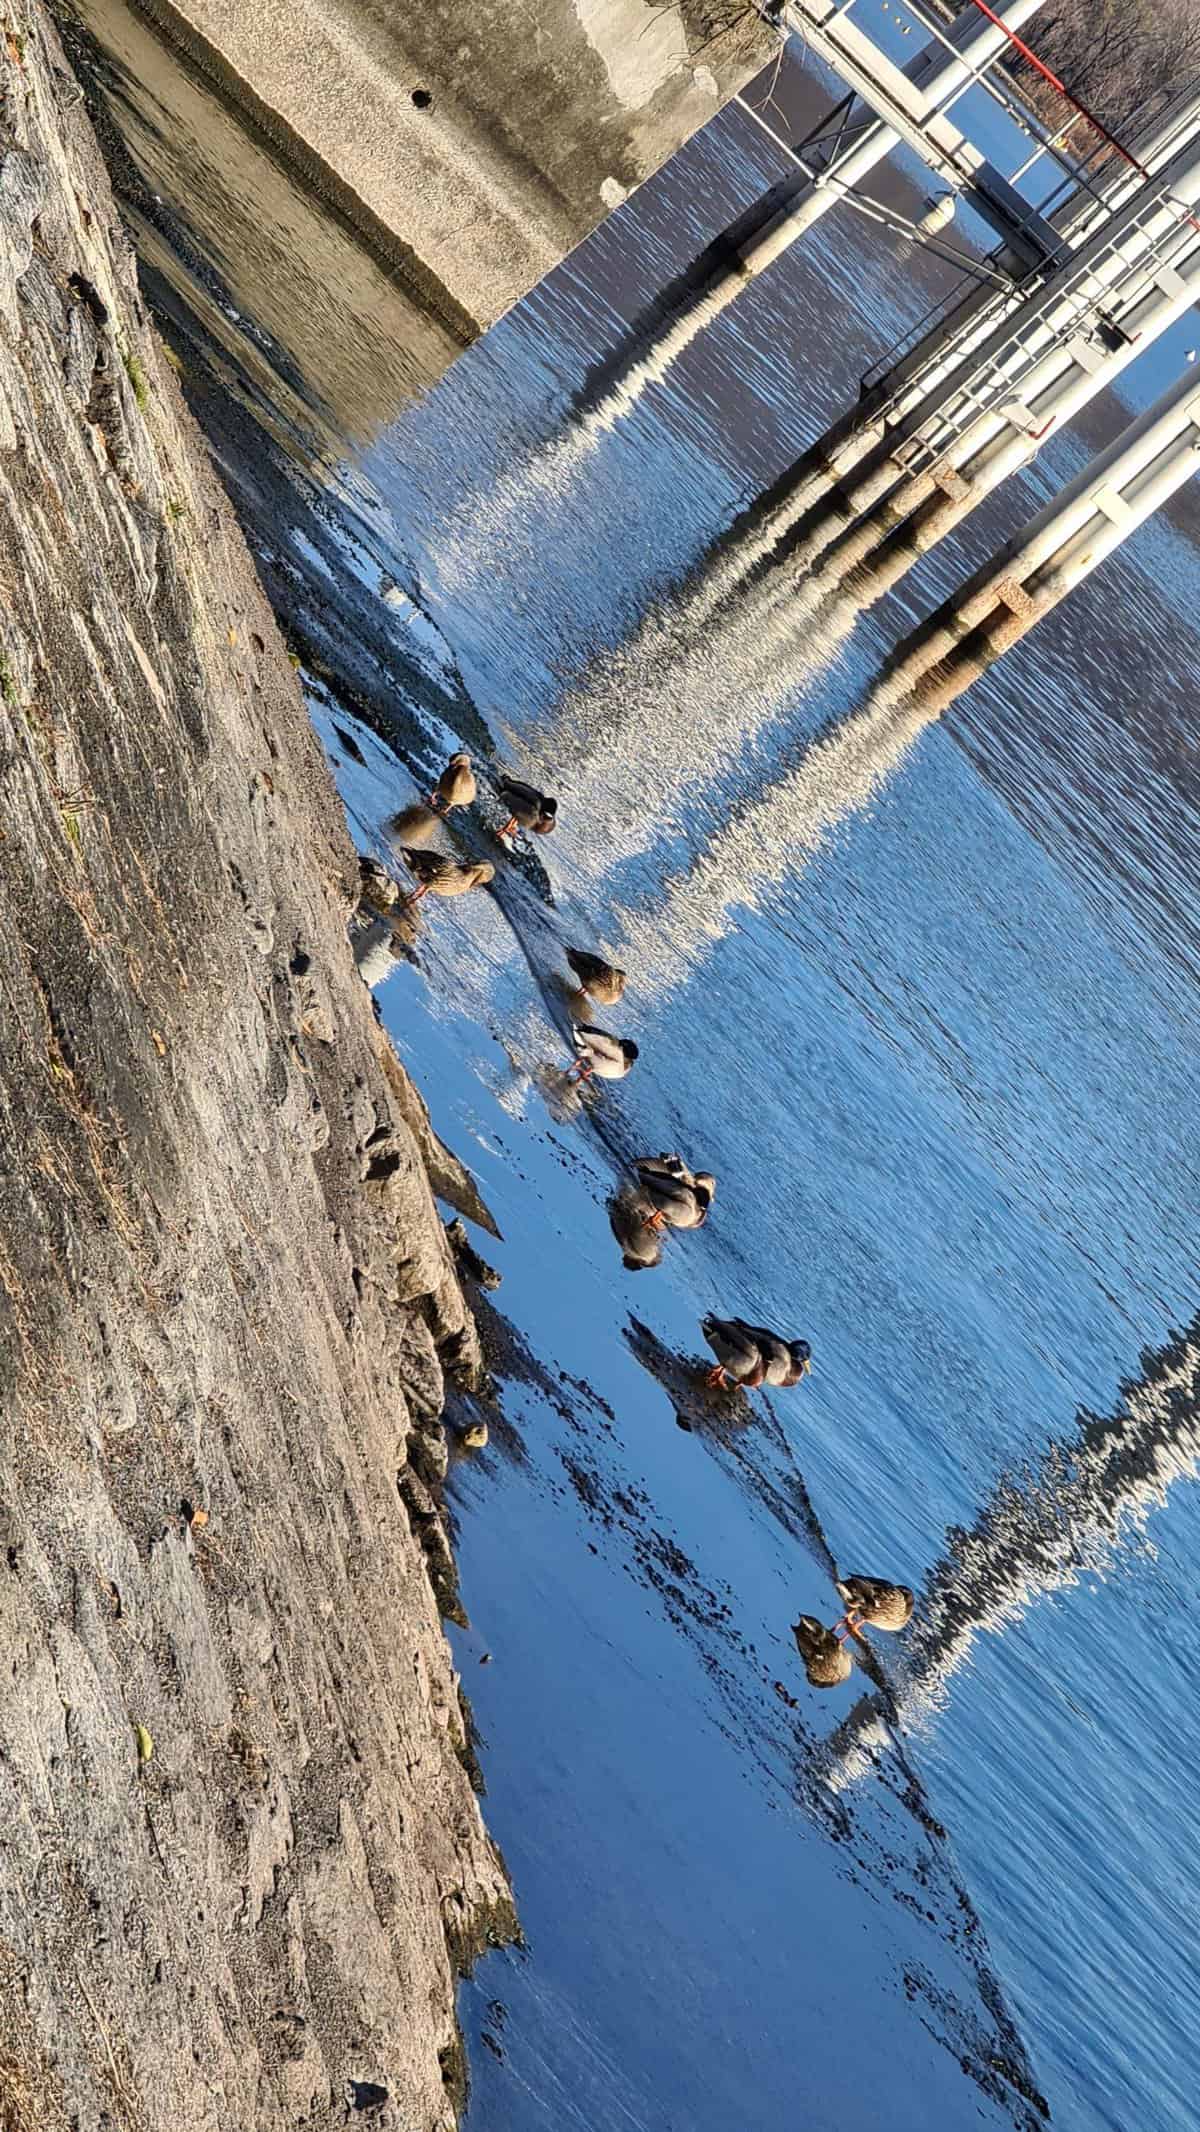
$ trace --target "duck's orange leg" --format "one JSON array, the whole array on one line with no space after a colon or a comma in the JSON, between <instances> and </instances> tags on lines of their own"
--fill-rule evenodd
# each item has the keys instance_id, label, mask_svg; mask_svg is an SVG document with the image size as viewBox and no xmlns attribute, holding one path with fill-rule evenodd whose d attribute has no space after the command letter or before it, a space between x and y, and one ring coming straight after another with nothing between
<instances>
[{"instance_id":1,"label":"duck's orange leg","mask_svg":"<svg viewBox=\"0 0 1200 2132\"><path fill-rule=\"evenodd\" d=\"M709 1387L723 1389L727 1388L728 1381L724 1367L718 1363L708 1373L706 1380Z\"/></svg>"},{"instance_id":2,"label":"duck's orange leg","mask_svg":"<svg viewBox=\"0 0 1200 2132\"><path fill-rule=\"evenodd\" d=\"M861 1633L857 1623L859 1617L856 1610L851 1610L833 1627L833 1633L839 1642L845 1641L845 1635L851 1636L864 1648L869 1648L868 1640Z\"/></svg>"},{"instance_id":3,"label":"duck's orange leg","mask_svg":"<svg viewBox=\"0 0 1200 2132\"><path fill-rule=\"evenodd\" d=\"M496 832L497 837L502 840L514 834L519 826L515 815L512 815L504 826Z\"/></svg>"}]
</instances>

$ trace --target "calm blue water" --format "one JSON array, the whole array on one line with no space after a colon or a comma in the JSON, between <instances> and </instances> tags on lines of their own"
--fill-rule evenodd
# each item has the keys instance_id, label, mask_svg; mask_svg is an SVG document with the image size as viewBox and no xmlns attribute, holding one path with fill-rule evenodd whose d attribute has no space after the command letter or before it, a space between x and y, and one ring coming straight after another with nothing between
<instances>
[{"instance_id":1,"label":"calm blue water","mask_svg":"<svg viewBox=\"0 0 1200 2132\"><path fill-rule=\"evenodd\" d=\"M722 121L428 394L330 476L322 567L349 601L384 563L414 585L505 760L560 792L561 829L541 850L554 907L526 874L426 918L419 968L401 964L379 993L385 1023L499 1219L505 1427L451 1481L470 1629L457 1647L482 1736L490 1824L511 1866L528 1946L485 1962L464 1992L478 2132L723 2132L799 2123L846 2132L1039 2123L1033 2092L1070 2131L1177 2132L1194 2123L1190 1973L1195 1901L1190 1772L1200 1752L1194 1648L1200 1527L1193 1321L1197 1320L1198 836L1193 745L1200 561L1175 524L1153 526L932 729L879 705L871 685L896 635L1085 455L1074 438L851 634L767 588L720 620L672 589L757 490L840 408L870 356L924 311L938 277L867 226L831 220L597 443L564 421L577 383L665 272L776 170L742 122ZM757 1398L744 1428L680 1429L671 1357L696 1355L707 1308L782 1323L812 1339L815 1374L801 1390ZM673 1145L720 1179L712 1220L647 1276L624 1274L603 1211L625 1155ZM845 1691L808 1690L787 1633L799 1610L834 1618L828 1548L842 1571L896 1576L919 1590L915 1624ZM561 942L604 943L632 973L618 1023L643 1046L631 1080L583 1108L562 1098ZM318 690L314 710L362 841L446 746L429 706L398 699L407 766L363 726L351 761ZM261 545L285 545L290 527L262 518ZM440 639L422 624L420 654L436 669Z\"/></svg>"}]
</instances>

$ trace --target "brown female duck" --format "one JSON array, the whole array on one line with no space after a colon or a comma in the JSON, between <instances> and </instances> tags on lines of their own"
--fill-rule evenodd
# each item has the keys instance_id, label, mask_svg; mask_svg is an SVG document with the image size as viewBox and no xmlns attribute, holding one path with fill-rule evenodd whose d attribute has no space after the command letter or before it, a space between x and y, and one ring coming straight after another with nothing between
<instances>
[{"instance_id":1,"label":"brown female duck","mask_svg":"<svg viewBox=\"0 0 1200 2132\"><path fill-rule=\"evenodd\" d=\"M456 897L488 883L494 879L495 869L489 862L465 863L437 851L415 850L402 845L400 854L406 865L421 885L407 901L412 904L429 892L442 897Z\"/></svg>"},{"instance_id":2,"label":"brown female duck","mask_svg":"<svg viewBox=\"0 0 1200 2132\"><path fill-rule=\"evenodd\" d=\"M802 1615L792 1627L792 1633L805 1667L807 1679L812 1686L828 1687L838 1685L850 1678L852 1670L850 1655L833 1630L826 1627L813 1617Z\"/></svg>"},{"instance_id":3,"label":"brown female duck","mask_svg":"<svg viewBox=\"0 0 1200 2132\"><path fill-rule=\"evenodd\" d=\"M709 1172L692 1173L676 1154L639 1159L635 1164L639 1194L645 1204L643 1218L647 1227L660 1230L664 1227L691 1229L700 1227L706 1219L716 1188L716 1180Z\"/></svg>"},{"instance_id":4,"label":"brown female duck","mask_svg":"<svg viewBox=\"0 0 1200 2132\"><path fill-rule=\"evenodd\" d=\"M453 809L472 805L477 795L477 785L469 753L459 752L450 757L430 798L429 804L435 812L445 816Z\"/></svg>"},{"instance_id":5,"label":"brown female duck","mask_svg":"<svg viewBox=\"0 0 1200 2132\"><path fill-rule=\"evenodd\" d=\"M846 1608L845 1616L835 1626L834 1633L843 1630L865 1641L858 1633L860 1625L890 1632L898 1632L908 1625L913 1612L914 1596L910 1588L884 1581L860 1576L851 1576L836 1583L835 1587Z\"/></svg>"},{"instance_id":6,"label":"brown female duck","mask_svg":"<svg viewBox=\"0 0 1200 2132\"><path fill-rule=\"evenodd\" d=\"M579 989L604 1007L617 1004L623 995L626 984L625 971L586 951L569 948L565 950L565 957L577 980Z\"/></svg>"},{"instance_id":7,"label":"brown female duck","mask_svg":"<svg viewBox=\"0 0 1200 2132\"><path fill-rule=\"evenodd\" d=\"M646 1270L656 1267L661 1263L663 1246L661 1236L647 1227L640 1208L634 1198L623 1192L611 1201L609 1207L610 1226L622 1252L624 1266L629 1270Z\"/></svg>"}]
</instances>

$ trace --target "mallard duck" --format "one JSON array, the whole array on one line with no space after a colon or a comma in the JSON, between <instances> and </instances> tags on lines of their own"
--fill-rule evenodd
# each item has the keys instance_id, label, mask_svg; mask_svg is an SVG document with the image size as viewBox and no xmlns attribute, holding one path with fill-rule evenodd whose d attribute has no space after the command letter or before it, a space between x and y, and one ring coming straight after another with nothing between
<instances>
[{"instance_id":1,"label":"mallard duck","mask_svg":"<svg viewBox=\"0 0 1200 2132\"><path fill-rule=\"evenodd\" d=\"M721 1320L710 1314L700 1322L703 1336L717 1358L715 1367L709 1373L707 1382L714 1388L725 1388L730 1384L752 1388L762 1385L764 1374L764 1361L757 1344L739 1320Z\"/></svg>"},{"instance_id":2,"label":"mallard duck","mask_svg":"<svg viewBox=\"0 0 1200 2132\"><path fill-rule=\"evenodd\" d=\"M447 814L454 808L470 806L477 796L477 785L469 753L459 752L451 756L440 776L429 803L436 813Z\"/></svg>"},{"instance_id":3,"label":"mallard duck","mask_svg":"<svg viewBox=\"0 0 1200 2132\"><path fill-rule=\"evenodd\" d=\"M848 1651L832 1630L824 1626L816 1618L802 1615L792 1627L792 1633L805 1667L807 1679L811 1685L825 1687L841 1684L851 1676L852 1664Z\"/></svg>"},{"instance_id":4,"label":"mallard duck","mask_svg":"<svg viewBox=\"0 0 1200 2132\"><path fill-rule=\"evenodd\" d=\"M626 1075L640 1053L637 1044L631 1040L618 1038L592 1025L572 1024L572 1031L577 1057L568 1074L568 1080L584 1081L595 1075L605 1079L619 1079Z\"/></svg>"},{"instance_id":5,"label":"mallard duck","mask_svg":"<svg viewBox=\"0 0 1200 2132\"><path fill-rule=\"evenodd\" d=\"M429 892L442 897L456 897L488 883L494 878L495 868L488 862L464 863L437 851L415 850L402 846L399 851L405 863L421 884L413 896L407 899L410 905Z\"/></svg>"},{"instance_id":6,"label":"mallard duck","mask_svg":"<svg viewBox=\"0 0 1200 2132\"><path fill-rule=\"evenodd\" d=\"M866 1577L852 1576L836 1582L835 1587L847 1610L842 1620L835 1625L835 1634L842 1629L864 1641L858 1634L859 1625L868 1626L888 1632L898 1632L908 1625L913 1612L914 1596L910 1588Z\"/></svg>"},{"instance_id":7,"label":"mallard duck","mask_svg":"<svg viewBox=\"0 0 1200 2132\"><path fill-rule=\"evenodd\" d=\"M623 995L626 983L626 971L609 964L601 958L585 951L569 948L565 952L566 959L577 979L580 989L603 1006L617 1005Z\"/></svg>"},{"instance_id":8,"label":"mallard duck","mask_svg":"<svg viewBox=\"0 0 1200 2132\"><path fill-rule=\"evenodd\" d=\"M427 844L438 828L439 817L430 806L418 801L392 815L386 825L387 839L394 850Z\"/></svg>"},{"instance_id":9,"label":"mallard duck","mask_svg":"<svg viewBox=\"0 0 1200 2132\"><path fill-rule=\"evenodd\" d=\"M637 1159L635 1166L639 1173L652 1174L691 1183L695 1180L680 1154L663 1152L657 1155Z\"/></svg>"},{"instance_id":10,"label":"mallard duck","mask_svg":"<svg viewBox=\"0 0 1200 2132\"><path fill-rule=\"evenodd\" d=\"M768 1328L744 1325L744 1330L756 1341L763 1357L765 1382L776 1387L792 1387L811 1371L811 1348L807 1340L799 1339L788 1341Z\"/></svg>"},{"instance_id":11,"label":"mallard duck","mask_svg":"<svg viewBox=\"0 0 1200 2132\"><path fill-rule=\"evenodd\" d=\"M661 1156L640 1159L636 1164L640 1193L649 1204L642 1217L648 1227L660 1229L664 1226L681 1229L697 1229L706 1219L716 1188L716 1179L709 1173L691 1173L678 1156Z\"/></svg>"},{"instance_id":12,"label":"mallard duck","mask_svg":"<svg viewBox=\"0 0 1200 2132\"><path fill-rule=\"evenodd\" d=\"M662 1259L662 1241L659 1233L649 1228L638 1205L623 1193L612 1200L609 1206L610 1225L623 1254L623 1261L627 1270L645 1270L659 1266Z\"/></svg>"},{"instance_id":13,"label":"mallard duck","mask_svg":"<svg viewBox=\"0 0 1200 2132\"><path fill-rule=\"evenodd\" d=\"M502 799L511 810L509 820L495 833L501 841L514 834L518 826L534 833L543 835L551 832L556 826L558 799L546 795L530 785L517 780L501 777L498 781L497 788Z\"/></svg>"}]
</instances>

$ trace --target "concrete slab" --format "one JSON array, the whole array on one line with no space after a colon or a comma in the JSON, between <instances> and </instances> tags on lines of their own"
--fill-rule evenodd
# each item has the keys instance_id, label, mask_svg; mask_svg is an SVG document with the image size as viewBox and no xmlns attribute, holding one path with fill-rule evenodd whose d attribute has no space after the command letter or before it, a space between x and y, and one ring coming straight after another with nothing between
<instances>
[{"instance_id":1,"label":"concrete slab","mask_svg":"<svg viewBox=\"0 0 1200 2132\"><path fill-rule=\"evenodd\" d=\"M463 341L493 322L703 123L769 57L774 37L748 0L473 0L426 0L419 8L388 0L142 0L141 7L267 129L319 186L323 178L342 209L356 207L374 236L389 232L408 277Z\"/></svg>"}]
</instances>

